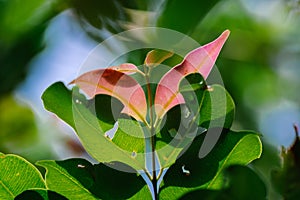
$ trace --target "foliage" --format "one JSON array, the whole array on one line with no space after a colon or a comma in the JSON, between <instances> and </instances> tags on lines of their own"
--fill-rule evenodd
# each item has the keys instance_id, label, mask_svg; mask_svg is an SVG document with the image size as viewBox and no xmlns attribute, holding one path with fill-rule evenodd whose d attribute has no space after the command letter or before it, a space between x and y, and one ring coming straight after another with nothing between
<instances>
[{"instance_id":1,"label":"foliage","mask_svg":"<svg viewBox=\"0 0 300 200\"><path fill-rule=\"evenodd\" d=\"M29 186L17 192L12 196L20 199L30 197L48 199L54 198L113 199L120 199L151 198L156 199L179 198L185 195L196 195L188 192L200 189L220 191L224 190L224 173L226 168L232 165L246 165L260 157L262 149L259 137L256 133L248 132L235 132L229 129L233 121L234 105L233 100L223 87L219 85L208 86L205 80L210 72L223 45L230 32L226 31L214 41L189 53L182 62L169 70L158 82L153 96L150 81L154 67L160 67L160 63L171 57L171 53L160 53L153 51L147 54L143 68L139 68L130 63L85 73L70 83L75 84L91 98L89 100L81 93L75 85L71 91L65 87L63 83L55 83L46 90L42 97L46 109L55 113L76 130L77 134L88 153L101 164L94 165L83 159L73 159L62 161L38 161L37 165L45 168L46 172L43 186ZM145 78L146 83L144 89L134 78L135 72ZM28 164L27 168L40 173L33 166ZM241 173L252 173L243 168L238 170ZM112 130L117 122L113 135L107 132ZM23 177L24 181L33 177ZM230 190L234 186L230 186L225 190ZM120 188L117 193L114 188ZM258 195L265 196L263 192ZM216 143L211 143L212 138ZM6 188L2 188L3 194ZM126 184L129 180L130 185Z\"/></svg>"},{"instance_id":2,"label":"foliage","mask_svg":"<svg viewBox=\"0 0 300 200\"><path fill-rule=\"evenodd\" d=\"M185 33L200 41L213 38L216 32L229 27L233 33L230 42L230 48L226 49L221 60L222 66L221 70L226 87L237 103L237 110L228 92L220 85L208 86L206 82L200 83L206 75L198 77L193 73L185 77L175 90L181 93L184 98L174 95L178 101L169 107L165 106L161 114L163 125L156 134L155 149L164 149L164 153L158 153L157 157L164 169L161 175L159 194L160 199L179 198L188 199L201 197L207 199L245 199L249 198L264 199L267 193L258 176L247 167L231 166L233 163L245 165L260 156L261 146L258 135L248 131L233 131L232 124L235 128L240 126L252 129L259 129L257 113L265 113L264 107L284 98L298 106L300 101L297 95L299 83L298 79L286 75L295 70L283 68L296 65L299 51L297 47L298 37L297 23L280 23L279 26L253 15L240 1L196 1L168 0L164 2L158 12L153 10L153 5L160 4L161 0L147 1L132 0L128 1L102 1L90 0L86 1L70 0L66 1L54 0L49 1L35 0L24 5L21 1L13 0L0 1L0 23L1 27L0 42L2 49L0 53L0 62L2 67L0 93L1 103L6 101L6 94L11 92L24 78L31 61L44 47L43 35L51 19L66 9L72 12L72 17L77 20L87 34L97 41L102 41L105 37L100 31L116 33L142 24L133 24L155 13L155 22L150 18L145 20L151 25L169 28ZM132 198L141 199L151 197L148 187L143 181L137 170L144 166L146 159L143 155L147 150L148 141L144 139L145 127L142 121L149 123L148 106L142 105L141 111L145 116L135 114L121 99L104 94L92 95L92 100L79 93L78 88L74 87L71 91L61 83L55 83L47 89L43 96L44 105L49 111L53 112L76 130L87 151L101 164L95 165L79 159L63 161L41 161L37 164L46 168L48 177L51 188L31 185L9 196L18 199L60 199L71 198L67 189L60 185L51 184L59 179L63 181L71 179L75 185L82 189L79 193L105 199ZM11 104L4 105L6 111L0 115L2 151L6 151L5 147L11 144L10 139L18 135L22 141L26 134L35 136L35 128L32 124L31 114ZM288 150L282 149L283 166L273 172L272 179L278 192L288 199L298 198L299 170L295 157L297 138L294 145ZM160 66L155 63L174 61L171 52L160 52L155 50L146 57L145 64L154 68ZM110 181L102 174L108 174L120 180L124 177L135 183L133 189L126 187L126 181L116 187L127 190L118 194L111 192L112 185L106 187L100 184ZM199 108L197 119L190 129L178 125L190 107ZM114 75L126 74L130 77L135 77L132 73L144 73L143 69L127 64L111 68ZM134 168L121 166L129 171L135 171L134 176L103 168L103 163L111 165L122 165L116 160L127 164ZM10 164L6 161L16 162L16 156L1 154L1 170ZM15 166L26 166L30 171L34 167L19 157L21 164ZM98 193L92 188L97 184L105 188ZM181 138L184 131L189 131L195 135ZM117 123L118 128L112 137L109 132ZM216 181L220 184L212 188L206 186ZM289 4L288 10L297 9L297 5ZM19 115L14 121L14 111L25 113ZM97 182L94 175L99 173L101 178ZM139 94L148 92L143 86ZM248 185L243 181L240 177L247 177ZM211 141L212 138L219 138L217 144ZM87 166L88 171L81 171L82 166ZM9 132L18 129L22 124L22 131ZM152 171L149 167L144 171L150 172L150 180ZM7 121L13 124L7 130ZM8 181L1 176L0 183L4 185L3 180ZM81 177L90 177L87 182ZM235 157L239 158L227 165ZM279 74L282 67L285 73ZM205 102L199 106L196 102ZM11 115L7 118L7 109ZM285 115L277 114L283 119ZM33 183L30 178L27 183ZM8 193L2 188L1 192ZM148 95L144 99L148 102ZM266 153L268 147L264 145ZM212 163L207 167L205 163Z\"/></svg>"}]
</instances>

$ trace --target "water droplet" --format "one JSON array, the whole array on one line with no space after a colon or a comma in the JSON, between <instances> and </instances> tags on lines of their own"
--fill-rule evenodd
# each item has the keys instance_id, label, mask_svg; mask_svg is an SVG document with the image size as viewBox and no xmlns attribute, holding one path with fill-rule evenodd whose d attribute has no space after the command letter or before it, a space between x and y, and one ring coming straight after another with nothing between
<instances>
[{"instance_id":1,"label":"water droplet","mask_svg":"<svg viewBox=\"0 0 300 200\"><path fill-rule=\"evenodd\" d=\"M182 168L182 172L187 176L189 176L191 174L189 170L185 169L185 165L183 165Z\"/></svg>"},{"instance_id":2,"label":"water droplet","mask_svg":"<svg viewBox=\"0 0 300 200\"><path fill-rule=\"evenodd\" d=\"M77 167L80 168L85 168L85 166L80 164L78 164Z\"/></svg>"},{"instance_id":3,"label":"water droplet","mask_svg":"<svg viewBox=\"0 0 300 200\"><path fill-rule=\"evenodd\" d=\"M77 100L76 98L75 103L79 104L82 104L82 102L78 99Z\"/></svg>"},{"instance_id":4,"label":"water droplet","mask_svg":"<svg viewBox=\"0 0 300 200\"><path fill-rule=\"evenodd\" d=\"M202 81L198 84L202 85L204 82L205 81Z\"/></svg>"},{"instance_id":5,"label":"water droplet","mask_svg":"<svg viewBox=\"0 0 300 200\"><path fill-rule=\"evenodd\" d=\"M213 88L211 86L207 85L207 89L209 92L213 91Z\"/></svg>"},{"instance_id":6,"label":"water droplet","mask_svg":"<svg viewBox=\"0 0 300 200\"><path fill-rule=\"evenodd\" d=\"M137 154L134 150L131 154L131 155L134 159L137 155Z\"/></svg>"},{"instance_id":7,"label":"water droplet","mask_svg":"<svg viewBox=\"0 0 300 200\"><path fill-rule=\"evenodd\" d=\"M188 119L187 118L191 115L191 113L188 107L186 106L185 105L184 112L184 118Z\"/></svg>"}]
</instances>

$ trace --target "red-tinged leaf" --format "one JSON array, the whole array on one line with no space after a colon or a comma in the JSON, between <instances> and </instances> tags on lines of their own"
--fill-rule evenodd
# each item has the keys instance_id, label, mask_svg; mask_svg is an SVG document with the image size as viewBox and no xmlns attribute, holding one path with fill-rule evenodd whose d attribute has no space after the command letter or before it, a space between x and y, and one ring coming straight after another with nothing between
<instances>
[{"instance_id":1,"label":"red-tinged leaf","mask_svg":"<svg viewBox=\"0 0 300 200\"><path fill-rule=\"evenodd\" d=\"M129 75L132 74L137 73L135 72L142 73L142 74L144 73L140 71L134 64L129 63L125 63L118 66L114 66L108 68L110 69L114 69L113 70L121 72Z\"/></svg>"},{"instance_id":2,"label":"red-tinged leaf","mask_svg":"<svg viewBox=\"0 0 300 200\"><path fill-rule=\"evenodd\" d=\"M160 64L164 61L169 58L173 55L173 52L171 52L163 50L158 50L159 49L155 50L151 50L151 51L147 53L147 55L145 59L145 65L149 66L150 67L155 67Z\"/></svg>"},{"instance_id":3,"label":"red-tinged leaf","mask_svg":"<svg viewBox=\"0 0 300 200\"><path fill-rule=\"evenodd\" d=\"M196 49L192 51L186 56L182 62L173 68L167 73L163 77L160 81L156 90L155 103L156 114L160 118L169 110L176 105L184 103L184 98L179 92L179 85L181 80L186 76L193 73L200 73L206 80L218 56L221 49L228 37L231 31L226 30L215 40L212 42Z\"/></svg>"},{"instance_id":4,"label":"red-tinged leaf","mask_svg":"<svg viewBox=\"0 0 300 200\"><path fill-rule=\"evenodd\" d=\"M147 107L145 95L143 90L141 86L131 77L121 72L109 68L107 69L103 69L91 71L84 74L78 77L78 78L71 82L71 84L76 84L91 98L98 94L104 94L109 95L116 98L122 102L124 106L122 112L131 116L140 121L145 122L146 115L147 111Z\"/></svg>"}]
</instances>

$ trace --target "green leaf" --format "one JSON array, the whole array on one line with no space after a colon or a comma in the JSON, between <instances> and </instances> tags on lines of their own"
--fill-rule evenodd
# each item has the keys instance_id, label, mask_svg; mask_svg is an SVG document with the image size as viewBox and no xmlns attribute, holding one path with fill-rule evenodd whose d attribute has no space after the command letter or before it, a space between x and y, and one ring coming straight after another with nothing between
<instances>
[{"instance_id":1,"label":"green leaf","mask_svg":"<svg viewBox=\"0 0 300 200\"><path fill-rule=\"evenodd\" d=\"M57 82L48 87L44 92L42 96L43 103L45 108L49 111L54 113L68 124L75 129L74 118L73 120L72 104L73 104L71 91L68 90L62 82Z\"/></svg>"},{"instance_id":2,"label":"green leaf","mask_svg":"<svg viewBox=\"0 0 300 200\"><path fill-rule=\"evenodd\" d=\"M63 195L69 199L76 199L74 198L83 199L96 199L96 197L75 178L71 175L70 175L68 171L57 164L56 161L38 161L37 164L38 165L43 167L46 168L46 173L45 177L47 188L51 190L55 191L60 194ZM80 170L81 168L78 167L79 163L78 165L73 166L78 168L77 172L80 177L82 177L83 181L86 181L88 185L88 183L92 184L92 178L89 177L85 178L88 174L88 171L87 173L84 167L81 173ZM80 166L86 166L88 162L80 162Z\"/></svg>"},{"instance_id":3,"label":"green leaf","mask_svg":"<svg viewBox=\"0 0 300 200\"><path fill-rule=\"evenodd\" d=\"M46 183L48 188L70 199L128 199L140 191L145 185L145 183L141 177L137 175L135 171L131 168L120 163L102 164L97 164L93 165L89 162L83 159L68 159L70 160L58 161L39 161L37 164L46 168ZM131 171L135 173L128 173L114 169L112 167L120 167L117 169L123 169L127 171ZM151 196L148 189L148 192L144 191L142 193L148 196Z\"/></svg>"},{"instance_id":4,"label":"green leaf","mask_svg":"<svg viewBox=\"0 0 300 200\"><path fill-rule=\"evenodd\" d=\"M148 67L155 67L160 64L167 59L173 56L174 53L172 52L167 51L158 49L156 49L148 52L144 62Z\"/></svg>"},{"instance_id":5,"label":"green leaf","mask_svg":"<svg viewBox=\"0 0 300 200\"><path fill-rule=\"evenodd\" d=\"M202 96L203 99L198 103L202 104L200 106L200 115L199 124L201 127L208 128L219 127L230 128L233 122L234 118L235 105L230 95L225 89L225 88L219 85L212 85L207 88L204 92L204 93L200 90L196 93L200 93L201 94L197 96Z\"/></svg>"},{"instance_id":6,"label":"green leaf","mask_svg":"<svg viewBox=\"0 0 300 200\"><path fill-rule=\"evenodd\" d=\"M179 31L183 33L191 33L206 15L219 0L204 1L194 0L168 0L165 5L165 6L158 19L157 26L171 29Z\"/></svg>"},{"instance_id":7,"label":"green leaf","mask_svg":"<svg viewBox=\"0 0 300 200\"><path fill-rule=\"evenodd\" d=\"M176 160L176 163L170 167L164 178L164 183L160 194L162 199L167 198L169 195L171 199L175 199L188 192L197 189L221 189L224 184L224 169L231 165L237 164L241 165L245 165L260 157L262 150L261 142L258 135L252 132L243 131L239 132L227 131L223 130L217 144L207 156L201 159L198 157L199 150L203 144L203 140L207 135L203 134L197 137L192 144L184 154ZM219 130L215 129L207 133L217 135ZM184 173L182 169L190 171L188 173Z\"/></svg>"},{"instance_id":8,"label":"green leaf","mask_svg":"<svg viewBox=\"0 0 300 200\"><path fill-rule=\"evenodd\" d=\"M207 128L220 127L230 128L234 118L234 112L235 106L232 99L225 89L219 85L213 85L212 87L208 87L200 74L191 74L181 81L180 86L180 91L185 90L182 93L185 100L185 104L180 106L175 107L167 113L165 125L161 131L157 135L157 139L156 146L158 150L164 147L164 150L160 150L159 156L161 161L161 165L165 167L174 163L180 152L192 142L197 132L200 133L204 130L199 127L198 131L195 123L199 123L201 127ZM194 90L193 86L198 89ZM187 115L190 114L190 116L186 118Z\"/></svg>"},{"instance_id":9,"label":"green leaf","mask_svg":"<svg viewBox=\"0 0 300 200\"><path fill-rule=\"evenodd\" d=\"M128 199L133 200L142 200L140 199L147 200L152 200L152 199L149 189L147 185L145 185L142 189L131 197Z\"/></svg>"},{"instance_id":10,"label":"green leaf","mask_svg":"<svg viewBox=\"0 0 300 200\"><path fill-rule=\"evenodd\" d=\"M144 168L144 159L143 155L138 155L135 157L132 156L132 152L126 151L114 144L110 138L106 136L104 131L101 127L108 127L103 125L104 121L100 118L99 120L86 106L86 100L79 96L79 94L73 94L75 99L72 99L71 91L69 91L61 82L57 82L50 86L44 93L42 97L44 102L45 108L50 111L54 112L56 114L74 128L84 147L87 152L95 159L100 162L106 162L119 161L129 165L135 169L140 170Z\"/></svg>"},{"instance_id":11,"label":"green leaf","mask_svg":"<svg viewBox=\"0 0 300 200\"><path fill-rule=\"evenodd\" d=\"M50 190L39 189L35 189L33 190L27 190L22 193L15 198L15 200L29 200L27 199L34 200L67 200L67 198L57 193Z\"/></svg>"},{"instance_id":12,"label":"green leaf","mask_svg":"<svg viewBox=\"0 0 300 200\"><path fill-rule=\"evenodd\" d=\"M114 125L116 121L116 118L119 117L120 113L123 108L123 106L121 102L114 98L107 95L96 95L94 99L88 104L90 104L89 109L96 112L96 115L99 120L99 125L103 131L107 131L113 128Z\"/></svg>"},{"instance_id":13,"label":"green leaf","mask_svg":"<svg viewBox=\"0 0 300 200\"><path fill-rule=\"evenodd\" d=\"M266 186L257 174L252 170L248 167L238 165L234 165L226 169L225 174L227 179L229 183L227 187L224 185L223 189L219 190L206 190L202 189L193 191L186 194L180 198L181 200L188 199L196 199L200 197L203 199L218 200L220 199L225 200L237 199L240 200L250 200L254 199L261 200L266 200Z\"/></svg>"},{"instance_id":14,"label":"green leaf","mask_svg":"<svg viewBox=\"0 0 300 200\"><path fill-rule=\"evenodd\" d=\"M137 153L143 153L145 149L145 136L142 128L138 122L130 118L131 119L120 118L118 121L118 128L112 140L114 143L124 150L129 151L127 152L132 152L133 156Z\"/></svg>"},{"instance_id":15,"label":"green leaf","mask_svg":"<svg viewBox=\"0 0 300 200\"><path fill-rule=\"evenodd\" d=\"M29 189L38 188L45 188L45 184L43 179L39 171L30 163L23 158L16 155L6 154L0 153L0 199L4 199L8 200L13 199L18 195L24 191Z\"/></svg>"}]
</instances>

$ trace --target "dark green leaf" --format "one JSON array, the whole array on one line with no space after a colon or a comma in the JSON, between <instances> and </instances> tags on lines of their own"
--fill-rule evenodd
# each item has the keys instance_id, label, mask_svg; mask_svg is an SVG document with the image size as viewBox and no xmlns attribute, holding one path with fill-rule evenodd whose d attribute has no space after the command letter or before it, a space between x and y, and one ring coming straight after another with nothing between
<instances>
[{"instance_id":1,"label":"dark green leaf","mask_svg":"<svg viewBox=\"0 0 300 200\"><path fill-rule=\"evenodd\" d=\"M50 190L33 189L31 190L27 190L22 193L15 198L15 200L50 200L67 200L67 198L57 193Z\"/></svg>"},{"instance_id":2,"label":"dark green leaf","mask_svg":"<svg viewBox=\"0 0 300 200\"><path fill-rule=\"evenodd\" d=\"M266 188L263 182L256 173L247 167L238 165L233 165L235 166L231 166L225 170L225 175L228 181L228 187L223 186L223 189L219 190L206 190L202 189L193 191L186 194L179 199L185 200L183 199L199 199L199 198L207 200L233 200L231 199L238 200L254 200L252 199L261 200L266 200Z\"/></svg>"},{"instance_id":3,"label":"dark green leaf","mask_svg":"<svg viewBox=\"0 0 300 200\"><path fill-rule=\"evenodd\" d=\"M64 121L68 124L75 129L74 118L73 120L72 103L72 96L71 91L68 90L62 82L57 82L47 88L44 92L42 96L43 104L44 102L44 107L49 111L54 113Z\"/></svg>"},{"instance_id":4,"label":"dark green leaf","mask_svg":"<svg viewBox=\"0 0 300 200\"><path fill-rule=\"evenodd\" d=\"M200 159L198 155L206 134L203 134L197 137L187 151L182 156L177 159L175 164L171 166L164 178L164 184L161 191L161 197L166 199L169 195L173 200L190 191L197 189L221 189L224 184L224 177L223 170L229 166L235 164L245 165L260 157L262 149L260 140L257 134L250 132L236 132L223 130L223 131L216 145L206 157ZM218 133L213 133L220 131L218 128L207 133L218 135ZM188 169L189 173L183 172Z\"/></svg>"},{"instance_id":5,"label":"dark green leaf","mask_svg":"<svg viewBox=\"0 0 300 200\"><path fill-rule=\"evenodd\" d=\"M103 164L96 164L94 165L83 159L71 159L63 161L39 161L38 165L45 167L47 169L46 176L46 183L48 188L65 196L69 199L126 199L131 197L140 191L146 185L143 179L135 173L128 173L114 169L112 168L122 169L134 172L134 169L119 163ZM149 190L147 191L143 190L144 197L150 196Z\"/></svg>"}]
</instances>

